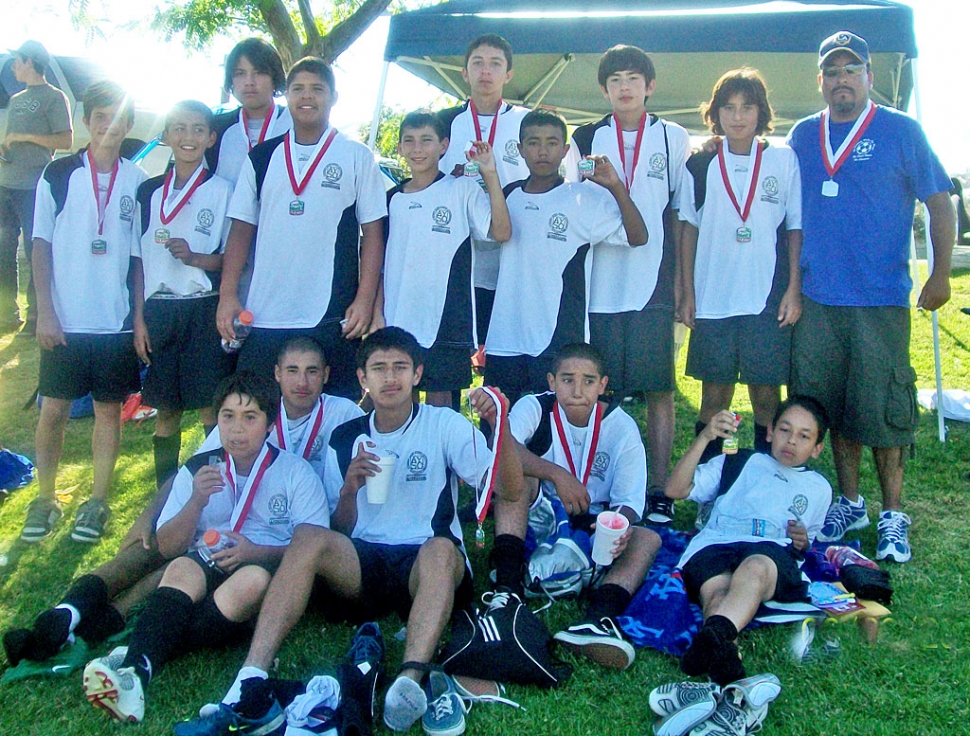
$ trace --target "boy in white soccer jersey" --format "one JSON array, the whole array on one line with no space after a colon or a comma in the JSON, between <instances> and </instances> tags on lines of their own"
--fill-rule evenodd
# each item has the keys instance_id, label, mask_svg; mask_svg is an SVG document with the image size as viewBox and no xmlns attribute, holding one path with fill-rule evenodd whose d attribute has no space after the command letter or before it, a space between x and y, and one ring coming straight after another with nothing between
<instances>
[{"instance_id":1,"label":"boy in white soccer jersey","mask_svg":"<svg viewBox=\"0 0 970 736\"><path fill-rule=\"evenodd\" d=\"M475 487L491 467L504 495L514 502L523 491L522 470L517 453L502 451L495 459L482 434L461 415L448 409L412 403L412 389L421 381L423 351L413 336L401 329L388 326L365 338L358 357L358 378L373 400L374 412L336 428L331 438L324 483L331 505L332 531L308 524L299 528L268 590L244 668L240 670L219 711L208 716L207 733L221 733L218 728L243 729L264 721L265 715L243 716L230 706L239 702L243 679L265 678L282 641L304 612L316 578L328 592L363 613L367 621L395 610L408 623L402 667L386 695L383 720L391 730L406 731L427 712L432 719L437 708L419 683L433 658L453 608L471 602L472 582L456 511L458 476ZM381 472L393 472L385 504L370 503L364 486L367 478ZM377 455L397 454L394 470L381 471ZM479 391L471 399L479 412L493 400ZM509 431L506 418L499 432Z\"/></svg>"},{"instance_id":2,"label":"boy in white soccer jersey","mask_svg":"<svg viewBox=\"0 0 970 736\"><path fill-rule=\"evenodd\" d=\"M137 263L134 282L134 344L136 352L148 368L143 390L146 403L158 410L153 443L157 487L177 471L181 436L180 422L183 410L198 409L207 435L215 424L215 410L210 402L219 381L233 369L230 361L223 350L215 323L223 244L229 227L226 215L233 184L211 173L204 163L205 152L215 143L212 113L204 103L190 100L177 103L167 115L162 139L171 149L175 164L166 174L145 181L138 189L136 215L139 238L133 251Z\"/></svg>"},{"instance_id":3,"label":"boy in white soccer jersey","mask_svg":"<svg viewBox=\"0 0 970 736\"><path fill-rule=\"evenodd\" d=\"M589 340L588 312L593 243L606 242L622 247L639 246L647 243L648 231L630 195L607 157L595 156L595 171L589 176L599 187L564 181L558 170L568 150L565 121L558 114L537 108L528 114L521 123L519 148L530 172L528 179L506 187L506 197L512 223L512 238L503 245L493 314L486 343L486 384L500 386L513 401L526 392L541 392L548 386L546 376L550 361L564 344Z\"/></svg>"},{"instance_id":4,"label":"boy in white soccer jersey","mask_svg":"<svg viewBox=\"0 0 970 736\"><path fill-rule=\"evenodd\" d=\"M91 144L86 150L51 163L42 176L36 191L33 251L33 270L38 302L37 342L41 350L39 392L44 397L35 438L39 487L37 498L29 505L21 539L33 543L46 537L62 513L55 496L55 483L71 401L92 393L95 417L92 439L93 483L90 499L78 508L71 537L78 542L99 543L110 513L107 498L119 448L121 404L129 393L139 390L138 364L134 349L128 283L137 236L134 220L136 190L146 176L139 167L120 157L120 147L134 120L129 98L117 84L100 81L90 86L84 95L84 123L91 133Z\"/></svg>"},{"instance_id":5,"label":"boy in white soccer jersey","mask_svg":"<svg viewBox=\"0 0 970 736\"><path fill-rule=\"evenodd\" d=\"M665 491L672 498L714 504L707 525L691 540L679 563L689 597L703 607L704 624L681 661L681 669L690 676L709 674L712 680L722 686L746 677L735 640L765 600L789 602L807 600L807 586L799 571L804 554L821 529L831 498L831 486L823 476L805 467L806 462L819 456L828 424L823 407L811 397L793 396L780 404L768 429L771 455L747 450L734 455L719 455L706 464L698 465L705 448L713 439L729 437L738 430L734 413L722 411L711 419L673 470Z\"/></svg>"},{"instance_id":6,"label":"boy in white soccer jersey","mask_svg":"<svg viewBox=\"0 0 970 736\"><path fill-rule=\"evenodd\" d=\"M564 345L554 360L547 376L549 392L521 397L510 410L509 423L530 489L517 503L507 503L502 495L496 499L496 540L488 561L496 570L496 587L509 589L522 597L526 531L531 511L544 502L562 505L577 530L592 533L597 513L610 509L621 512L634 525L640 520L644 506L643 490L647 476L645 451L636 422L617 405L601 402L608 382L600 353L586 343ZM624 640L614 619L625 610L645 576L660 545L658 534L646 528L631 526L613 548L614 562L601 584L589 594L584 620L556 634L554 638L604 666L623 670L634 662L634 648Z\"/></svg>"},{"instance_id":7,"label":"boy in white soccer jersey","mask_svg":"<svg viewBox=\"0 0 970 736\"><path fill-rule=\"evenodd\" d=\"M398 151L411 168L411 177L389 191L383 288L383 314L386 325L400 327L414 334L426 353L420 389L426 391L426 404L451 407L458 390L470 386L471 376L469 357L475 350L473 273L476 256L472 247L472 239L505 242L511 235L511 225L491 146L486 142L477 140L470 155L478 170L488 194L470 177L452 177L439 171L439 160L450 144L444 123L434 113L424 110L407 114L400 125Z\"/></svg>"},{"instance_id":8,"label":"boy in white soccer jersey","mask_svg":"<svg viewBox=\"0 0 970 736\"><path fill-rule=\"evenodd\" d=\"M363 145L346 137L329 125L329 113L336 100L332 69L320 59L308 57L294 64L287 78L287 101L294 123L292 131L256 146L244 163L228 212L233 221L225 251L217 323L223 338L234 339L233 320L243 309L238 296L239 277L254 246L253 275L245 307L254 315L253 329L240 351L238 367L269 375L281 343L299 335L316 338L326 351L332 369L331 383L334 394L351 397L360 393L354 377L354 355L359 339L371 324L383 259L382 219L386 214L386 193L371 152Z\"/></svg>"},{"instance_id":9,"label":"boy in white soccer jersey","mask_svg":"<svg viewBox=\"0 0 970 736\"><path fill-rule=\"evenodd\" d=\"M742 69L726 72L716 83L711 101L704 106L703 115L714 134L724 137L715 152L700 151L689 158L678 208L683 223L681 245L683 288L680 316L691 331L686 373L703 382L697 434L715 414L730 407L737 381L747 384L754 413L754 448L762 453L770 450L765 431L780 402L780 385L789 381L792 326L801 314L801 186L797 157L788 146L772 146L757 137L771 130L772 112L763 78L756 70ZM708 461L722 450L719 438L707 446L702 461Z\"/></svg>"},{"instance_id":10,"label":"boy in white soccer jersey","mask_svg":"<svg viewBox=\"0 0 970 736\"><path fill-rule=\"evenodd\" d=\"M470 89L470 97L465 103L438 113L444 122L451 143L438 165L444 174L463 173L473 143L483 141L493 148L499 181L502 188L529 175L518 148L520 122L530 110L503 101L504 88L513 78L513 53L510 44L498 34L484 34L471 41L466 50L462 75ZM473 238L475 253L473 275L475 292L476 336L478 347L484 346L493 306L498 274L500 253L496 241ZM472 170L467 173L485 187L484 179Z\"/></svg>"},{"instance_id":11,"label":"boy in white soccer jersey","mask_svg":"<svg viewBox=\"0 0 970 736\"><path fill-rule=\"evenodd\" d=\"M245 637L251 630L247 623L257 613L269 580L298 524L328 525L329 507L319 478L305 460L268 444L267 435L276 417L279 395L274 383L243 371L226 379L215 393L223 447L194 456L180 470L156 526L160 555L171 560L156 591L150 595L132 633L129 645L88 663L83 674L84 693L92 704L124 722L140 722L144 716L144 689L179 646L185 649L219 645ZM215 551L202 539L207 530L216 530L232 544Z\"/></svg>"},{"instance_id":12,"label":"boy in white soccer jersey","mask_svg":"<svg viewBox=\"0 0 970 736\"><path fill-rule=\"evenodd\" d=\"M677 264L678 222L673 209L691 144L685 129L646 112L646 103L656 86L656 72L650 57L638 47L619 45L608 50L599 61L598 82L603 95L610 101L612 112L599 121L576 128L566 166L566 180L580 181L579 160L592 154L611 156L651 235L650 247L632 250L601 242L595 245L589 302L590 341L604 355L614 394L640 396L646 401L647 441L651 494L648 498L648 520L660 523L672 520L672 506L662 493L669 468L674 432L674 316L679 287Z\"/></svg>"}]
</instances>

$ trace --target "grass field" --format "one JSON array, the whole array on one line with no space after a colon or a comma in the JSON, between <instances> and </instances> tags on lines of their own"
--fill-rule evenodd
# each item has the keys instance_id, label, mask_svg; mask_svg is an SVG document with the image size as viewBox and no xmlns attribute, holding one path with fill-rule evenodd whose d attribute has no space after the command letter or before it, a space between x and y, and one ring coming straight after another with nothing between
<instances>
[{"instance_id":1,"label":"grass field","mask_svg":"<svg viewBox=\"0 0 970 736\"><path fill-rule=\"evenodd\" d=\"M883 624L877 646L866 646L855 624L843 626L841 660L798 667L788 659L787 646L794 627L775 627L742 634L740 641L748 673L774 672L785 687L766 720L765 733L782 735L831 734L900 735L965 733L970 721L970 562L966 530L970 514L970 427L951 421L946 445L937 442L935 415L922 414L916 452L906 471L905 508L913 518L914 561L904 566L890 566L896 591L891 622ZM0 511L0 552L7 560L0 570L0 629L28 625L39 610L55 604L72 580L108 559L152 493L151 421L125 428L112 501L113 516L106 540L93 548L69 540L70 519L90 487L90 419L70 422L58 487L78 489L53 537L31 547L17 541L33 486L15 492ZM579 660L573 677L557 692L510 686L509 693L524 709L477 705L468 717L468 732L499 736L516 734L617 735L651 733L652 720L645 698L652 687L681 677L674 659L643 649L627 673L606 672ZM119 728L84 701L78 672L66 678L26 680L0 687L0 735L115 734ZM221 696L243 658L242 649L195 654L173 662L153 682L148 692L146 722L130 731L148 736L169 733L173 723L191 715L203 703ZM36 409L22 410L36 383L38 353L35 341L0 335L0 444L32 457ZM304 679L329 670L346 650L354 630L309 613L279 653L279 676ZM939 312L945 387L970 387L970 319L958 310L970 304L970 272L955 273L953 300ZM921 387L934 386L930 314L913 312L913 356ZM699 384L681 377L677 399L678 425L675 457L690 443L699 397ZM870 458L863 467L863 493L868 496L873 524L861 533L864 552L873 555L879 494ZM382 622L392 670L399 663L403 648L394 638L402 623L394 618ZM542 615L553 632L577 615L575 603L562 603ZM692 503L679 504L676 527L688 530L694 518ZM197 424L183 434L183 459L202 439ZM834 481L830 452L826 450L815 467ZM750 409L740 390L735 405L751 428ZM483 558L473 559L478 580L483 578Z\"/></svg>"}]
</instances>

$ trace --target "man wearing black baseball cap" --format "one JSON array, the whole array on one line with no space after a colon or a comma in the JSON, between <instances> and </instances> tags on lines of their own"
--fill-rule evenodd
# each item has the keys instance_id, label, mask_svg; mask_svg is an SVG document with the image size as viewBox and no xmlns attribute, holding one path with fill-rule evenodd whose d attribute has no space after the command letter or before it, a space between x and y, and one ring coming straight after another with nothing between
<instances>
[{"instance_id":1,"label":"man wearing black baseball cap","mask_svg":"<svg viewBox=\"0 0 970 736\"><path fill-rule=\"evenodd\" d=\"M63 92L46 82L46 72L51 57L42 44L36 41L27 41L18 49L12 51L14 76L27 87L9 100L6 129L0 143L0 333L19 327L17 256L19 234L23 232L26 255L30 261L35 187L44 168L51 161L55 149L70 149L73 139L69 103ZM33 334L36 323L36 307L31 277L27 294L28 304L26 333Z\"/></svg>"},{"instance_id":2,"label":"man wearing black baseball cap","mask_svg":"<svg viewBox=\"0 0 970 736\"><path fill-rule=\"evenodd\" d=\"M907 531L912 519L901 511L904 449L913 443L918 414L915 393L916 376L909 359L911 281L908 268L910 238L916 199L925 202L931 216L930 234L935 266L918 299L917 307L934 311L950 298L949 280L955 220L949 197L950 180L916 121L894 109L875 105L869 100L873 79L868 42L850 31L839 31L820 43L818 84L828 108L794 125L788 140L798 156L801 171L803 233L802 264L803 314L794 331L791 392L814 397L824 405L832 425L832 446L841 495L832 505L817 539L831 542L870 524L865 502L858 490L862 447L872 447L882 498L876 559L904 563L912 557Z\"/></svg>"}]
</instances>

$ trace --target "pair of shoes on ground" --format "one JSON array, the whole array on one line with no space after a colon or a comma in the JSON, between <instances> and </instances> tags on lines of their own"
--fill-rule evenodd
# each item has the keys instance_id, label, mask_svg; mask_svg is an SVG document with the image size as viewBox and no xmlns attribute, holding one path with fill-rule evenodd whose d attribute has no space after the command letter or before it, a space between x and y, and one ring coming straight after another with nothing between
<instances>
[{"instance_id":1,"label":"pair of shoes on ground","mask_svg":"<svg viewBox=\"0 0 970 736\"><path fill-rule=\"evenodd\" d=\"M899 511L887 510L880 513L877 529L878 536L876 557L878 561L887 560L899 563L908 562L912 556L912 550L908 538L908 527L913 523L909 516ZM860 496L858 502L854 504L841 494L831 505L817 539L822 542L838 542L848 532L864 529L870 522L864 498Z\"/></svg>"},{"instance_id":2,"label":"pair of shoes on ground","mask_svg":"<svg viewBox=\"0 0 970 736\"><path fill-rule=\"evenodd\" d=\"M621 671L627 669L635 660L635 650L629 642L625 640L615 621L609 617L604 617L598 620L585 620L556 633L553 639L575 654L581 654L601 666Z\"/></svg>"},{"instance_id":3,"label":"pair of shoes on ground","mask_svg":"<svg viewBox=\"0 0 970 736\"><path fill-rule=\"evenodd\" d=\"M662 685L649 694L649 704L652 711L663 719L653 728L657 736L745 736L758 730L767 715L768 705L777 698L781 691L780 681L772 673L748 677L726 685L723 689L714 683L681 682Z\"/></svg>"},{"instance_id":4,"label":"pair of shoes on ground","mask_svg":"<svg viewBox=\"0 0 970 736\"><path fill-rule=\"evenodd\" d=\"M101 542L110 514L110 509L104 501L92 498L80 505L76 513L71 539L78 542L93 544ZM28 543L36 543L50 535L56 522L64 515L60 505L56 500L41 498L37 498L29 504L20 539Z\"/></svg>"},{"instance_id":5,"label":"pair of shoes on ground","mask_svg":"<svg viewBox=\"0 0 970 736\"><path fill-rule=\"evenodd\" d=\"M453 679L440 669L430 669L425 687L414 680L403 675L398 676L386 693L383 720L386 727L393 731L404 732L420 719L424 732L430 736L459 736L466 731L465 715L468 709L458 691Z\"/></svg>"}]
</instances>

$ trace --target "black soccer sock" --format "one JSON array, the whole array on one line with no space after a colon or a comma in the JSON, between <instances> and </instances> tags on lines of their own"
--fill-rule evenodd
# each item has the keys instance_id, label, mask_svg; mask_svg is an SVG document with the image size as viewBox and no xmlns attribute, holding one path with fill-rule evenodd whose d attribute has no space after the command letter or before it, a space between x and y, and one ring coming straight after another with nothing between
<instances>
[{"instance_id":1,"label":"black soccer sock","mask_svg":"<svg viewBox=\"0 0 970 736\"><path fill-rule=\"evenodd\" d=\"M161 487L165 481L177 473L181 438L181 433L177 432L169 437L153 436L153 443L156 480L157 487Z\"/></svg>"},{"instance_id":2,"label":"black soccer sock","mask_svg":"<svg viewBox=\"0 0 970 736\"><path fill-rule=\"evenodd\" d=\"M523 592L523 580L526 563L525 556L525 545L523 540L511 534L502 534L497 536L488 559L490 567L496 571L496 587L508 587L521 596Z\"/></svg>"},{"instance_id":3,"label":"black soccer sock","mask_svg":"<svg viewBox=\"0 0 970 736\"><path fill-rule=\"evenodd\" d=\"M717 634L719 638L725 641L734 641L737 637L739 632L733 622L724 616L714 615L706 619L703 627L712 629Z\"/></svg>"},{"instance_id":4,"label":"black soccer sock","mask_svg":"<svg viewBox=\"0 0 970 736\"><path fill-rule=\"evenodd\" d=\"M69 610L58 608L46 610L37 616L33 625L32 635L20 656L36 661L43 661L55 655L68 639L72 617Z\"/></svg>"},{"instance_id":5,"label":"black soccer sock","mask_svg":"<svg viewBox=\"0 0 970 736\"><path fill-rule=\"evenodd\" d=\"M184 637L179 646L180 651L188 652L203 648L214 648L246 640L252 633L252 622L234 622L225 617L218 607L212 595L208 595L199 605L195 606Z\"/></svg>"},{"instance_id":6,"label":"black soccer sock","mask_svg":"<svg viewBox=\"0 0 970 736\"><path fill-rule=\"evenodd\" d=\"M623 613L632 599L632 594L621 586L614 584L604 584L589 593L586 611L586 619L597 621L605 617L615 618Z\"/></svg>"},{"instance_id":7,"label":"black soccer sock","mask_svg":"<svg viewBox=\"0 0 970 736\"><path fill-rule=\"evenodd\" d=\"M167 660L173 649L183 636L193 614L194 604L187 594L174 588L160 587L149 596L130 639L128 652L122 664L123 667L134 667L137 674L146 688L154 670L158 670Z\"/></svg>"},{"instance_id":8,"label":"black soccer sock","mask_svg":"<svg viewBox=\"0 0 970 736\"><path fill-rule=\"evenodd\" d=\"M92 574L88 574L81 577L71 585L61 602L70 605L76 609L80 615L82 621L86 618L96 615L104 607L109 605L110 600L108 586L102 578Z\"/></svg>"},{"instance_id":9,"label":"black soccer sock","mask_svg":"<svg viewBox=\"0 0 970 736\"><path fill-rule=\"evenodd\" d=\"M698 464L702 464L708 462L722 453L723 438L717 437L716 439L708 443L704 449ZM695 423L695 436L699 436L706 426L706 423L699 421Z\"/></svg>"},{"instance_id":10,"label":"black soccer sock","mask_svg":"<svg viewBox=\"0 0 970 736\"><path fill-rule=\"evenodd\" d=\"M766 438L767 434L767 426L756 423L754 425L754 448L756 452L770 454L771 450L771 446Z\"/></svg>"}]
</instances>

